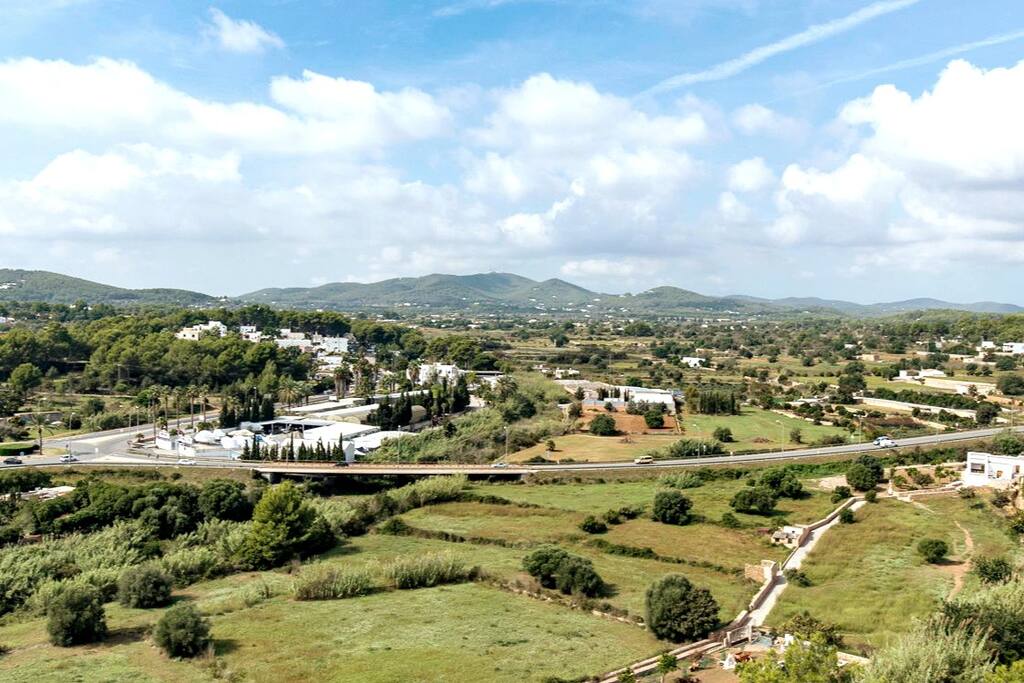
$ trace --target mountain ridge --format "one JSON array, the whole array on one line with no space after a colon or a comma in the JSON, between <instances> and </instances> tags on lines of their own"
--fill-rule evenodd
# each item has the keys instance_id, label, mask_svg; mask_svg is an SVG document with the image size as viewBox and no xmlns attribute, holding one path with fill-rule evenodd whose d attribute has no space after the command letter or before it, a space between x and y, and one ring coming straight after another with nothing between
<instances>
[{"instance_id":1,"label":"mountain ridge","mask_svg":"<svg viewBox=\"0 0 1024 683\"><path fill-rule=\"evenodd\" d=\"M274 306L347 310L421 308L433 310L476 312L491 310L524 313L532 311L629 315L667 315L836 313L860 317L879 316L926 310L950 310L980 313L1024 313L1024 306L990 301L954 303L928 297L869 304L814 297L789 297L770 299L739 294L723 296L707 295L669 285L657 286L635 294L608 294L591 290L555 277L540 281L511 273L494 272L459 275L436 273L419 277L393 278L371 283L334 282L312 287L269 287L233 297L216 297L198 292L172 288L132 289L112 286L47 271L0 269L0 301L35 301L70 304L79 301L117 305L169 304L195 306L260 303Z\"/></svg>"}]
</instances>

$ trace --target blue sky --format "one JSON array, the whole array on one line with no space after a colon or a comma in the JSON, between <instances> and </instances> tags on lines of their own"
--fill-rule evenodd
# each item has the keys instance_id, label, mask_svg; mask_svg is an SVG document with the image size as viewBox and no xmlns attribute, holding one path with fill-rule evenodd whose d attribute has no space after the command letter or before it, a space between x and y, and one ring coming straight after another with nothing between
<instances>
[{"instance_id":1,"label":"blue sky","mask_svg":"<svg viewBox=\"0 0 1024 683\"><path fill-rule=\"evenodd\" d=\"M636 291L666 283L707 293L841 297L865 302L931 295L957 301L988 299L1024 303L1020 274L1024 259L1024 67L1024 5L1002 1L910 0L549 0L146 2L135 0L0 0L0 196L0 266L49 269L127 286L175 286L231 295L269 285L303 285L446 272L510 271L538 278L559 277L605 291Z\"/></svg>"}]
</instances>

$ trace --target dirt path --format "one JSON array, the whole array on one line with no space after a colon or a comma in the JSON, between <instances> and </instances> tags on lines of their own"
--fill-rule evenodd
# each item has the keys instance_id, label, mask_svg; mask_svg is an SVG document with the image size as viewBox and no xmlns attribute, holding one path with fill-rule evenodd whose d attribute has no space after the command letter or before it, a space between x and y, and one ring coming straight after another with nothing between
<instances>
[{"instance_id":1,"label":"dirt path","mask_svg":"<svg viewBox=\"0 0 1024 683\"><path fill-rule=\"evenodd\" d=\"M959 522L955 522L956 526L964 533L964 537L965 549L963 555L964 559L960 562L953 564L947 565L948 571L952 576L954 580L954 584L946 600L953 598L962 590L965 576L971 567L971 559L973 555L974 545L974 540L968 529L962 526Z\"/></svg>"}]
</instances>

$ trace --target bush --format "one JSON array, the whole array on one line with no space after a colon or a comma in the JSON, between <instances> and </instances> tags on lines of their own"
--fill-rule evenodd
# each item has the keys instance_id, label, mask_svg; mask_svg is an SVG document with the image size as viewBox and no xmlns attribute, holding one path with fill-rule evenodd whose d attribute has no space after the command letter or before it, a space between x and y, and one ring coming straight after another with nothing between
<instances>
[{"instance_id":1,"label":"bush","mask_svg":"<svg viewBox=\"0 0 1024 683\"><path fill-rule=\"evenodd\" d=\"M796 499L803 497L804 493L802 484L793 471L788 468L776 468L765 470L755 484L769 488L775 496Z\"/></svg>"},{"instance_id":2,"label":"bush","mask_svg":"<svg viewBox=\"0 0 1024 683\"><path fill-rule=\"evenodd\" d=\"M723 426L719 426L714 429L713 434L713 438L718 441L724 443L730 443L734 441L734 438L730 428Z\"/></svg>"},{"instance_id":3,"label":"bush","mask_svg":"<svg viewBox=\"0 0 1024 683\"><path fill-rule=\"evenodd\" d=\"M599 534L607 532L607 525L592 515L589 515L580 523L579 528L584 531L591 534Z\"/></svg>"},{"instance_id":4,"label":"bush","mask_svg":"<svg viewBox=\"0 0 1024 683\"><path fill-rule=\"evenodd\" d=\"M564 594L579 594L589 597L596 597L604 591L604 582L594 569L590 559L570 555L561 562L555 576L555 587Z\"/></svg>"},{"instance_id":5,"label":"bush","mask_svg":"<svg viewBox=\"0 0 1024 683\"><path fill-rule=\"evenodd\" d=\"M165 605L170 601L172 582L171 577L155 565L150 564L129 568L122 573L118 582L118 600L124 607L141 608L151 608Z\"/></svg>"},{"instance_id":6,"label":"bush","mask_svg":"<svg viewBox=\"0 0 1024 683\"><path fill-rule=\"evenodd\" d=\"M808 587L812 585L812 583L808 576L802 571L798 569L787 569L784 573L787 582L800 587Z\"/></svg>"},{"instance_id":7,"label":"bush","mask_svg":"<svg viewBox=\"0 0 1024 683\"><path fill-rule=\"evenodd\" d=\"M777 500L771 489L763 486L755 486L741 489L735 494L730 502L730 506L736 511L764 515L768 515L774 510Z\"/></svg>"},{"instance_id":8,"label":"bush","mask_svg":"<svg viewBox=\"0 0 1024 683\"><path fill-rule=\"evenodd\" d=\"M867 503L877 503L878 494L876 490L870 490L864 493L864 498Z\"/></svg>"},{"instance_id":9,"label":"bush","mask_svg":"<svg viewBox=\"0 0 1024 683\"><path fill-rule=\"evenodd\" d=\"M244 485L240 482L221 479L215 479L208 482L203 488L199 495L198 500L199 507L206 519L216 519L238 521L244 521L249 519L252 513L252 506L246 494Z\"/></svg>"},{"instance_id":10,"label":"bush","mask_svg":"<svg viewBox=\"0 0 1024 683\"><path fill-rule=\"evenodd\" d=\"M107 635L107 627L100 592L92 586L82 584L71 586L55 597L49 607L48 613L47 630L52 644L63 647L100 641Z\"/></svg>"},{"instance_id":11,"label":"bush","mask_svg":"<svg viewBox=\"0 0 1024 683\"><path fill-rule=\"evenodd\" d=\"M538 579L541 585L552 589L555 585L555 576L561 564L569 555L566 551L555 546L542 546L524 557L523 566L527 573Z\"/></svg>"},{"instance_id":12,"label":"bush","mask_svg":"<svg viewBox=\"0 0 1024 683\"><path fill-rule=\"evenodd\" d=\"M373 589L373 574L365 569L343 569L318 565L314 565L303 570L296 579L293 586L295 600L325 600L349 598L369 594Z\"/></svg>"},{"instance_id":13,"label":"bush","mask_svg":"<svg viewBox=\"0 0 1024 683\"><path fill-rule=\"evenodd\" d=\"M469 568L451 553L435 553L393 560L383 566L382 573L390 585L400 590L434 586L444 584L461 582L473 578L477 573L476 568Z\"/></svg>"},{"instance_id":14,"label":"bush","mask_svg":"<svg viewBox=\"0 0 1024 683\"><path fill-rule=\"evenodd\" d=\"M180 603L168 609L157 623L154 632L154 639L157 644L169 657L195 657L207 649L211 643L209 623L191 603Z\"/></svg>"},{"instance_id":15,"label":"bush","mask_svg":"<svg viewBox=\"0 0 1024 683\"><path fill-rule=\"evenodd\" d=\"M687 473L666 475L659 478L658 483L667 487L678 489L696 488L704 485L704 479L692 472L685 472Z\"/></svg>"},{"instance_id":16,"label":"bush","mask_svg":"<svg viewBox=\"0 0 1024 683\"><path fill-rule=\"evenodd\" d=\"M724 512L721 518L721 524L725 527L734 529L741 528L742 524L738 518L731 512Z\"/></svg>"},{"instance_id":17,"label":"bush","mask_svg":"<svg viewBox=\"0 0 1024 683\"><path fill-rule=\"evenodd\" d=\"M588 428L590 433L597 436L610 436L618 434L614 418L605 414L598 414L590 422Z\"/></svg>"},{"instance_id":18,"label":"bush","mask_svg":"<svg viewBox=\"0 0 1024 683\"><path fill-rule=\"evenodd\" d=\"M661 412L653 411L648 411L644 413L644 420L647 427L653 429L659 429L664 427L664 417Z\"/></svg>"},{"instance_id":19,"label":"bush","mask_svg":"<svg viewBox=\"0 0 1024 683\"><path fill-rule=\"evenodd\" d=\"M662 578L650 586L646 593L646 623L653 634L660 639L676 642L686 642L706 637L718 624L718 605L709 590L695 587L684 575L672 574Z\"/></svg>"},{"instance_id":20,"label":"bush","mask_svg":"<svg viewBox=\"0 0 1024 683\"><path fill-rule=\"evenodd\" d=\"M922 539L917 546L917 552L927 562L933 564L941 562L948 553L948 545L944 541L937 539Z\"/></svg>"},{"instance_id":21,"label":"bush","mask_svg":"<svg viewBox=\"0 0 1024 683\"><path fill-rule=\"evenodd\" d=\"M690 521L690 511L693 505L691 500L676 490L663 490L656 493L653 504L652 517L655 521L667 524L684 525Z\"/></svg>"},{"instance_id":22,"label":"bush","mask_svg":"<svg viewBox=\"0 0 1024 683\"><path fill-rule=\"evenodd\" d=\"M855 463L846 471L846 481L854 490L861 491L870 491L875 489L879 481L878 475L868 467L860 463Z\"/></svg>"},{"instance_id":23,"label":"bush","mask_svg":"<svg viewBox=\"0 0 1024 683\"><path fill-rule=\"evenodd\" d=\"M838 518L840 523L845 524L853 524L855 521L855 516L853 510L848 507L840 511Z\"/></svg>"},{"instance_id":24,"label":"bush","mask_svg":"<svg viewBox=\"0 0 1024 683\"><path fill-rule=\"evenodd\" d=\"M973 560L973 571L983 583L991 584L1007 582L1012 576L1013 572L1013 568L1010 562L1004 557L980 557Z\"/></svg>"},{"instance_id":25,"label":"bush","mask_svg":"<svg viewBox=\"0 0 1024 683\"><path fill-rule=\"evenodd\" d=\"M852 493L848 486L837 486L833 491L831 498L831 503L839 503L851 497Z\"/></svg>"}]
</instances>

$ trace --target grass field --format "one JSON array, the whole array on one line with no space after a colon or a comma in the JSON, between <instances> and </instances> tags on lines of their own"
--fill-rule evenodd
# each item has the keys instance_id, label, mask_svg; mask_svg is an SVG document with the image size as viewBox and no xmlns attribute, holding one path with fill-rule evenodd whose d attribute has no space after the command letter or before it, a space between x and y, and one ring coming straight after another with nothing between
<instances>
[{"instance_id":1,"label":"grass field","mask_svg":"<svg viewBox=\"0 0 1024 683\"><path fill-rule=\"evenodd\" d=\"M974 555L1009 554L1019 551L1019 547L1007 534L991 509L972 509L968 502L954 496L923 498L920 506L887 499L864 507L858 513L859 521L852 525L839 525L829 531L802 567L814 585L805 588L789 585L769 619L769 624L779 624L793 614L806 609L818 617L837 623L845 634L849 649L866 651L889 643L906 630L912 619L929 615L949 593L954 583L953 574L966 568L957 564L966 560L966 542L957 522L969 531L975 543ZM950 561L944 565L928 565L916 553L916 543L925 537L945 540L950 546ZM976 587L975 579L968 574L963 588L966 593Z\"/></svg>"},{"instance_id":2,"label":"grass field","mask_svg":"<svg viewBox=\"0 0 1024 683\"><path fill-rule=\"evenodd\" d=\"M715 416L686 413L681 419L686 438L711 439L715 428L727 427L732 431L734 442L723 444L727 451L766 450L790 449L803 448L826 436L841 436L848 439L849 433L845 430L831 426L815 425L808 421L745 405L739 415ZM791 443L790 432L795 428L801 430L803 444Z\"/></svg>"}]
</instances>

